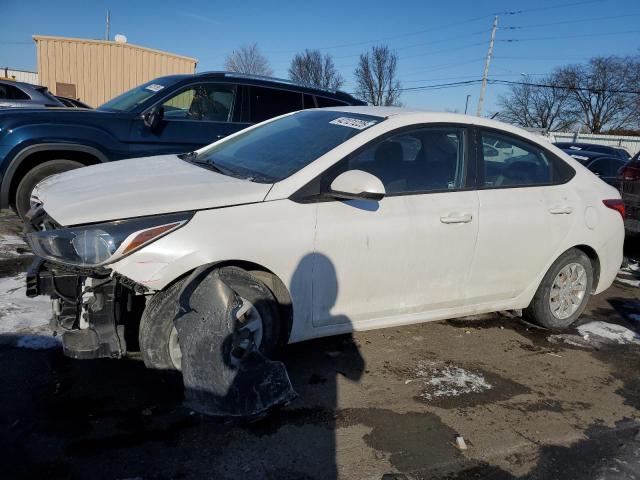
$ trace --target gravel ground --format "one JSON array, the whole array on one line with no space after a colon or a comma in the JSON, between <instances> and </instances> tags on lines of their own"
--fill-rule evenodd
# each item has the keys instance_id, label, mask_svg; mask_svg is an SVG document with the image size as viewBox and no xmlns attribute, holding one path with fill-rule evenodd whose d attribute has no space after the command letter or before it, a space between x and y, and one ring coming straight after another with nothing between
<instances>
[{"instance_id":1,"label":"gravel ground","mask_svg":"<svg viewBox=\"0 0 640 480\"><path fill-rule=\"evenodd\" d=\"M300 398L266 418L246 426L203 419L182 407L182 386L179 374L146 370L137 356L121 360L74 361L64 357L54 341L44 345L24 340L45 335L39 325L0 330L0 466L3 478L182 479L446 479L640 479L640 336L640 274L632 265L612 288L591 300L577 330L556 336L511 316L497 314L387 329L306 342L288 347L281 355ZM30 258L15 240L20 228L10 215L0 215L0 235L11 240L0 244L0 283L25 268ZM6 324L11 316L0 303L0 322ZM638 244L626 246L630 256L638 256ZM457 436L463 436L467 449L457 447Z\"/></svg>"}]
</instances>

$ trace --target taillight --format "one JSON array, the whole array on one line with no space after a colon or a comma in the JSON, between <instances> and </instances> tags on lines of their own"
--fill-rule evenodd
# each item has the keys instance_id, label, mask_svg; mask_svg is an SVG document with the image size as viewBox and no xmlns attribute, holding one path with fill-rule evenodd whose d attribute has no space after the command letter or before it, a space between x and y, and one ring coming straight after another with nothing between
<instances>
[{"instance_id":1,"label":"taillight","mask_svg":"<svg viewBox=\"0 0 640 480\"><path fill-rule=\"evenodd\" d=\"M619 212L623 219L625 218L625 205L623 200L621 199L606 199L608 200L603 200L604 205L610 208Z\"/></svg>"},{"instance_id":2,"label":"taillight","mask_svg":"<svg viewBox=\"0 0 640 480\"><path fill-rule=\"evenodd\" d=\"M635 181L640 180L640 168L632 166L622 166L618 172L618 180Z\"/></svg>"}]
</instances>

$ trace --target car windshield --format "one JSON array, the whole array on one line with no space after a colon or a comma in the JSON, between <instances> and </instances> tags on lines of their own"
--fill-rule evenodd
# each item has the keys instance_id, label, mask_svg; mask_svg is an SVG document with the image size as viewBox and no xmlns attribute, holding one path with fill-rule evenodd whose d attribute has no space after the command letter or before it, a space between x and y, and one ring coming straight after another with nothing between
<instances>
[{"instance_id":1,"label":"car windshield","mask_svg":"<svg viewBox=\"0 0 640 480\"><path fill-rule=\"evenodd\" d=\"M309 110L295 113L274 121L263 124L227 140L213 145L197 155L194 163L209 163L225 173L234 174L262 183L273 183L286 178L312 162L319 157L366 129L382 121L382 117L337 111Z\"/></svg>"},{"instance_id":2,"label":"car windshield","mask_svg":"<svg viewBox=\"0 0 640 480\"><path fill-rule=\"evenodd\" d=\"M166 79L160 79L156 79L127 91L120 95L110 100L99 107L98 110L109 111L124 112L129 111L140 105L166 87L174 83Z\"/></svg>"}]
</instances>

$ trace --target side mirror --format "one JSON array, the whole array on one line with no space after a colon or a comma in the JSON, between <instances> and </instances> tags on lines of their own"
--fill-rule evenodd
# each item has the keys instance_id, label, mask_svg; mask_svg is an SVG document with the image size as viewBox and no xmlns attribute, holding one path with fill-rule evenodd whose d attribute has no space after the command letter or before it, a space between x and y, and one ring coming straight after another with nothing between
<instances>
[{"instance_id":1,"label":"side mirror","mask_svg":"<svg viewBox=\"0 0 640 480\"><path fill-rule=\"evenodd\" d=\"M148 128L152 130L156 130L164 116L164 107L158 106L159 107L154 107L143 114L142 118L144 123Z\"/></svg>"},{"instance_id":2,"label":"side mirror","mask_svg":"<svg viewBox=\"0 0 640 480\"><path fill-rule=\"evenodd\" d=\"M359 170L349 170L337 176L330 185L330 190L329 195L336 198L345 199L357 199L380 200L385 196L386 192L383 184L379 178L369 173Z\"/></svg>"}]
</instances>

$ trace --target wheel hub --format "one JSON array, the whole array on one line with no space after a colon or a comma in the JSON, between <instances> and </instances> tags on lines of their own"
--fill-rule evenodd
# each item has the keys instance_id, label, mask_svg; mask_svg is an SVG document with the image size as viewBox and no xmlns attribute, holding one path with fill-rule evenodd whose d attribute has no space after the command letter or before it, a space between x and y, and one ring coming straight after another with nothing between
<instances>
[{"instance_id":1,"label":"wheel hub","mask_svg":"<svg viewBox=\"0 0 640 480\"><path fill-rule=\"evenodd\" d=\"M585 296L587 287L587 276L584 267L578 263L571 263L562 268L554 280L551 289L549 300L549 304L551 312L556 318L563 320L572 316L580 307Z\"/></svg>"}]
</instances>

